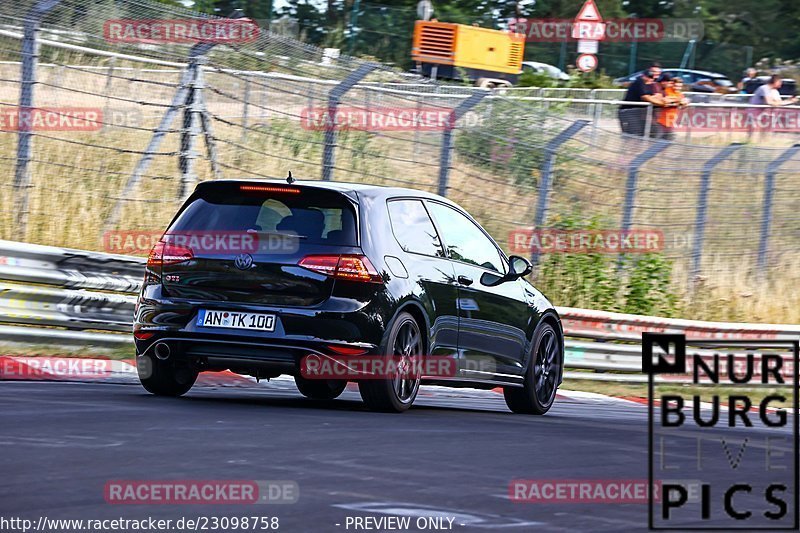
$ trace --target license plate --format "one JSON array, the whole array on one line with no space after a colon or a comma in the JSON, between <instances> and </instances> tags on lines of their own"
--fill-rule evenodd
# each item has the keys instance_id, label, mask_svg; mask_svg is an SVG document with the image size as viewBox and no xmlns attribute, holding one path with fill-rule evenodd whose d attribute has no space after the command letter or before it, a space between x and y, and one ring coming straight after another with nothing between
<instances>
[{"instance_id":1,"label":"license plate","mask_svg":"<svg viewBox=\"0 0 800 533\"><path fill-rule=\"evenodd\" d=\"M212 310L200 310L198 314L197 322L197 326L253 330L273 332L275 328L275 315L271 314L239 312Z\"/></svg>"}]
</instances>

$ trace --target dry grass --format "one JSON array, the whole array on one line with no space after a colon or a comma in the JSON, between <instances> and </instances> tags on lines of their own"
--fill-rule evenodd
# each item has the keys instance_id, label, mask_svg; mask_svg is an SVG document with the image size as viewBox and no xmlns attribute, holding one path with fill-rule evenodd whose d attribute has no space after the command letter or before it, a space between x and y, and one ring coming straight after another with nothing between
<instances>
[{"instance_id":1,"label":"dry grass","mask_svg":"<svg viewBox=\"0 0 800 533\"><path fill-rule=\"evenodd\" d=\"M129 197L118 198L150 137L149 131L111 127L98 132L42 132L35 136L28 224L24 235L15 227L12 207L0 212L0 236L5 239L96 250L103 249L102 233L108 230L163 230L180 203L178 157L180 146L178 133L169 133L158 150L169 155L155 155L139 185ZM704 258L703 277L689 288L686 266L687 251L667 250L677 258L673 279L680 315L689 318L759 322L800 323L800 275L795 267L798 255L790 251L774 259L770 275L764 281L753 275L751 245L745 262L739 257ZM287 85L279 94L273 87L259 95L255 87L249 125L257 127L244 138L240 127L215 120L214 130L224 177L265 176L279 178L291 171L299 179L320 179L322 133L299 129L295 117L308 101L308 95ZM335 172L336 180L410 186L431 191L436 190L441 140L440 133L388 132L380 135L352 132L339 135ZM526 186L510 175L492 174L455 154L447 195L470 211L505 248L510 230L532 226L537 195L538 170L532 170ZM626 175L624 164L613 152L590 153L594 160L559 161L551 214L567 213L579 206L583 214L618 220ZM90 106L139 110L137 127L153 128L164 108L129 104L105 99L103 77L83 72L63 71L43 77L61 88L38 87L37 105ZM0 200L4 206L13 206L13 181L17 135L0 132ZM635 223L689 231L693 212L676 224L675 214L667 210L638 208ZM166 103L172 93L166 88L152 96L147 85L134 81L114 80L111 96L136 99L147 93L149 103ZM756 210L761 199L733 183L716 188L718 206L734 202L743 210ZM210 112L236 124L241 122L241 103L216 93L209 103ZM662 194L659 176L642 176L642 204L658 206ZM125 205L121 221L111 229L103 224L117 200ZM15 103L18 89L14 83L0 84L0 102ZM242 87L222 75L213 83L228 93L239 93ZM727 238L738 229L711 225L709 240ZM207 160L200 158L195 166L200 181L213 178ZM687 193L678 186L668 191L672 202L682 202ZM775 217L787 217L791 204L783 202ZM722 220L726 213L711 211L710 215ZM697 176L685 185L694 191ZM409 105L405 100L382 105ZM175 73L158 79L174 81ZM90 94L75 94L75 87ZM791 191L787 180L780 185Z\"/></svg>"}]
</instances>

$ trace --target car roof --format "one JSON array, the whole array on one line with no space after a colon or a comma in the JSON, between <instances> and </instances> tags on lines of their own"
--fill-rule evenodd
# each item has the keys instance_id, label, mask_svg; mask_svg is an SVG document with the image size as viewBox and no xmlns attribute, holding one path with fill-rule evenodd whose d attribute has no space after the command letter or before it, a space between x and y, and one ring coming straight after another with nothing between
<instances>
[{"instance_id":1,"label":"car roof","mask_svg":"<svg viewBox=\"0 0 800 533\"><path fill-rule=\"evenodd\" d=\"M716 78L726 77L725 75L720 73L709 71L698 70L678 68L666 68L662 71L677 72L686 72L696 74L705 75L711 77L718 77Z\"/></svg>"},{"instance_id":2,"label":"car roof","mask_svg":"<svg viewBox=\"0 0 800 533\"><path fill-rule=\"evenodd\" d=\"M523 61L522 64L532 65L539 66L549 66L551 67L558 68L553 65L541 62L531 61Z\"/></svg>"},{"instance_id":3,"label":"car roof","mask_svg":"<svg viewBox=\"0 0 800 533\"><path fill-rule=\"evenodd\" d=\"M302 180L296 179L290 184L285 180L249 178L230 179L206 181L197 185L201 187L219 183L235 184L266 184L288 186L299 186L336 191L343 193L356 193L374 197L383 197L406 196L416 197L440 200L452 205L456 205L451 201L439 195L422 190L402 187L391 187L372 184L311 180Z\"/></svg>"},{"instance_id":4,"label":"car roof","mask_svg":"<svg viewBox=\"0 0 800 533\"><path fill-rule=\"evenodd\" d=\"M757 79L762 80L766 80L765 81L770 79L772 75L768 74L766 75L760 75L755 78ZM781 78L782 82L787 82L796 83L796 80L793 78Z\"/></svg>"},{"instance_id":5,"label":"car roof","mask_svg":"<svg viewBox=\"0 0 800 533\"><path fill-rule=\"evenodd\" d=\"M723 74L715 72L680 68L662 68L662 72L683 72L704 75L711 77L722 78L728 77ZM637 77L641 75L644 71L643 69L632 74L618 79L625 79L633 77Z\"/></svg>"}]
</instances>

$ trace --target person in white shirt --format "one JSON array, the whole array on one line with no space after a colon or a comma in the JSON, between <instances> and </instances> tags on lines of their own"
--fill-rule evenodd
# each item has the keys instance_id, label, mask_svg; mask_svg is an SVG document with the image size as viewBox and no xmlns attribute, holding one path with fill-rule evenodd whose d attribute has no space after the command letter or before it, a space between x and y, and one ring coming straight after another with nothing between
<instances>
[{"instance_id":1,"label":"person in white shirt","mask_svg":"<svg viewBox=\"0 0 800 533\"><path fill-rule=\"evenodd\" d=\"M747 69L745 77L738 83L738 88L741 92L746 93L746 87L748 83L757 80L757 70L751 67Z\"/></svg>"},{"instance_id":2,"label":"person in white shirt","mask_svg":"<svg viewBox=\"0 0 800 533\"><path fill-rule=\"evenodd\" d=\"M788 100L783 101L779 92L782 82L781 78L777 75L772 75L769 81L758 88L748 102L752 105L764 105L777 106L788 105L796 102L798 97L794 97Z\"/></svg>"}]
</instances>

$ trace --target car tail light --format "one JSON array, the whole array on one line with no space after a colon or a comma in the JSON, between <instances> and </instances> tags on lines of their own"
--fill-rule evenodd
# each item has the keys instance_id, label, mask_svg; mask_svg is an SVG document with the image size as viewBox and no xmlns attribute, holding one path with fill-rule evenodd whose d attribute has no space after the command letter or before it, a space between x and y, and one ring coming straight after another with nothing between
<instances>
[{"instance_id":1,"label":"car tail light","mask_svg":"<svg viewBox=\"0 0 800 533\"><path fill-rule=\"evenodd\" d=\"M189 248L169 243L163 241L159 241L150 252L147 262L147 266L151 268L159 268L165 265L169 265L181 263L193 259L193 251Z\"/></svg>"},{"instance_id":2,"label":"car tail light","mask_svg":"<svg viewBox=\"0 0 800 533\"><path fill-rule=\"evenodd\" d=\"M355 281L377 283L382 283L383 279L377 272L366 256L360 255L311 255L305 257L300 261L299 266L340 279Z\"/></svg>"},{"instance_id":3,"label":"car tail light","mask_svg":"<svg viewBox=\"0 0 800 533\"><path fill-rule=\"evenodd\" d=\"M153 337L155 333L153 332L142 331L136 330L133 334L136 339L139 340L145 340L149 339Z\"/></svg>"}]
</instances>

